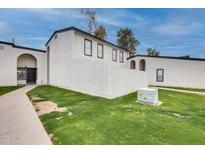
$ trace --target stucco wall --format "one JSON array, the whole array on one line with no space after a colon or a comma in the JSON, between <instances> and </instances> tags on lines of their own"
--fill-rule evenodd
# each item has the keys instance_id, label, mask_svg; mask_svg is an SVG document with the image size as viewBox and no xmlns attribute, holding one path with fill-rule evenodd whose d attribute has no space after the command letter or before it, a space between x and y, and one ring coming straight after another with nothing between
<instances>
[{"instance_id":1,"label":"stucco wall","mask_svg":"<svg viewBox=\"0 0 205 154\"><path fill-rule=\"evenodd\" d=\"M37 70L38 68L37 75L37 84L45 84L47 83L46 74L46 58L45 53L36 51L23 49L17 48L15 48L9 45L1 44L2 47L3 45L3 49L0 49L0 67L1 65L0 74L0 86L10 86L17 85L17 59L20 55L25 54L30 54L34 56L37 60Z\"/></svg>"},{"instance_id":2,"label":"stucco wall","mask_svg":"<svg viewBox=\"0 0 205 154\"><path fill-rule=\"evenodd\" d=\"M84 40L85 36L77 34L73 31L66 31L68 32L58 33L57 38L53 37L53 38L48 45L50 49L50 75L49 80L51 85L52 85L69 89L92 95L104 97L108 98L112 98L127 94L130 92L136 91L139 87L147 87L147 81L144 73L134 72L129 69L125 69L126 65L126 55L124 55L124 63L119 63L119 56L117 62L112 62L112 47L108 46L104 43L104 59L97 58L97 41L92 39L93 42L93 52L92 57L84 55ZM85 38L91 39L87 37Z\"/></svg>"},{"instance_id":3,"label":"stucco wall","mask_svg":"<svg viewBox=\"0 0 205 154\"><path fill-rule=\"evenodd\" d=\"M127 69L116 67L110 66L107 64L91 61L79 59L75 58L77 59L70 59L68 63L65 65L66 69L61 70L62 74L59 80L53 80L51 77L51 83L49 84L61 87L80 92L96 96L99 96L107 98L113 98L128 94L128 93L133 92L138 90L136 89L143 87L147 87L148 83L145 72L134 71Z\"/></svg>"},{"instance_id":4,"label":"stucco wall","mask_svg":"<svg viewBox=\"0 0 205 154\"><path fill-rule=\"evenodd\" d=\"M95 39L92 38L86 35L80 34L82 33L75 32L74 39L75 44L73 52L73 57L75 58L86 59L92 61L94 61L102 63L106 63L110 65L123 66L125 63L128 56L128 52L110 45L99 40ZM85 56L84 53L84 39L88 39L92 41L92 56ZM102 44L104 49L104 55L103 59L97 57L97 45L98 43ZM112 50L115 49L117 50L117 61L112 61ZM121 50L123 53L124 62L122 63L120 63L120 61L119 54Z\"/></svg>"},{"instance_id":5,"label":"stucco wall","mask_svg":"<svg viewBox=\"0 0 205 154\"><path fill-rule=\"evenodd\" d=\"M25 54L20 56L19 56L17 60L17 67L28 67L33 68L37 67L37 60L35 59L36 58L30 55Z\"/></svg>"},{"instance_id":6,"label":"stucco wall","mask_svg":"<svg viewBox=\"0 0 205 154\"><path fill-rule=\"evenodd\" d=\"M204 70L205 66L205 62L203 61L183 60L174 59L162 58L142 57L136 57L129 60L136 60L136 68L139 69L139 62L141 59L145 59L146 63L146 71L148 76L148 80L150 85L169 86L180 87L201 88L205 88L205 72ZM164 69L164 82L157 82L156 79L156 69Z\"/></svg>"},{"instance_id":7,"label":"stucco wall","mask_svg":"<svg viewBox=\"0 0 205 154\"><path fill-rule=\"evenodd\" d=\"M49 71L49 83L55 85L63 86L63 82L64 83L68 82L70 74L67 74L68 67L70 63L69 63L72 58L73 39L73 32L71 31L67 31L69 32L60 33L58 34L56 39L54 38L51 40L47 47L49 46L50 50ZM72 62L71 65L72 67ZM66 86L65 84L64 86Z\"/></svg>"},{"instance_id":8,"label":"stucco wall","mask_svg":"<svg viewBox=\"0 0 205 154\"><path fill-rule=\"evenodd\" d=\"M133 70L121 68L116 68L110 67L109 70L109 94L111 98L121 96L129 93L134 92L138 90L138 88L143 88L148 87L148 81L146 73L144 72Z\"/></svg>"}]
</instances>

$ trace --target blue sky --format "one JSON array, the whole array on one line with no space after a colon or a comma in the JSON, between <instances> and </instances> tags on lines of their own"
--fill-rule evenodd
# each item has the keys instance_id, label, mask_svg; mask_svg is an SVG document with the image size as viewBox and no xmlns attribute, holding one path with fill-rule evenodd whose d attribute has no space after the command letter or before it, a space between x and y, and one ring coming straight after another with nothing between
<instances>
[{"instance_id":1,"label":"blue sky","mask_svg":"<svg viewBox=\"0 0 205 154\"><path fill-rule=\"evenodd\" d=\"M97 20L98 24L101 24L106 28L108 36L108 41L115 43L116 41L116 33L118 29L128 27L132 29L135 35L141 43L138 47L138 54L143 54L146 49L150 47L159 50L161 55L176 56L190 55L193 57L205 57L205 9L94 9L97 13ZM80 14L81 9L0 9L0 40L5 41L11 41L12 38L15 38L18 45L28 46L38 48L44 48L45 43L55 30L72 26L74 26L83 30L88 31L87 23L83 16Z\"/></svg>"}]
</instances>

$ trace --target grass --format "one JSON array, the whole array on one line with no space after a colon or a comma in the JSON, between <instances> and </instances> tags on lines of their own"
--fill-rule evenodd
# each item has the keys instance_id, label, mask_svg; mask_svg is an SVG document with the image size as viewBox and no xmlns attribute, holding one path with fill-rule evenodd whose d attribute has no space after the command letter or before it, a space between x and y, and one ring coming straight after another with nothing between
<instances>
[{"instance_id":1,"label":"grass","mask_svg":"<svg viewBox=\"0 0 205 154\"><path fill-rule=\"evenodd\" d=\"M0 87L0 96L15 90L21 87L15 86L6 86L4 87Z\"/></svg>"},{"instance_id":2,"label":"grass","mask_svg":"<svg viewBox=\"0 0 205 154\"><path fill-rule=\"evenodd\" d=\"M67 107L69 111L74 114L71 116L67 116L67 113L62 113L54 112L41 116L40 118L48 134L52 133L54 136L53 143L56 144L129 144L205 144L205 96L164 90L159 90L159 98L163 103L162 105L156 107L148 105L143 105L136 103L137 93L132 93L122 97L110 100L98 97L91 96L67 90L49 86L41 86L34 89L28 93L29 96L36 95L47 100L50 100L57 103L61 107ZM62 119L58 120L58 117L63 117ZM180 115L180 117L176 116L176 113Z\"/></svg>"},{"instance_id":3,"label":"grass","mask_svg":"<svg viewBox=\"0 0 205 154\"><path fill-rule=\"evenodd\" d=\"M156 87L169 88L181 90L185 90L199 92L205 92L205 89L200 89L190 88L176 87L162 86L158 86L150 85L150 87Z\"/></svg>"}]
</instances>

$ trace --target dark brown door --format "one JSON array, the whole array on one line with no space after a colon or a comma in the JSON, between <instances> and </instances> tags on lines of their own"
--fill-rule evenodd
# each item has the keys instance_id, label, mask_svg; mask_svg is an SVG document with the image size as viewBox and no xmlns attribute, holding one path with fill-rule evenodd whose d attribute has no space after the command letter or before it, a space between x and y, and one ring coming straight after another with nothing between
<instances>
[{"instance_id":1,"label":"dark brown door","mask_svg":"<svg viewBox=\"0 0 205 154\"><path fill-rule=\"evenodd\" d=\"M36 83L36 68L27 68L27 83Z\"/></svg>"}]
</instances>

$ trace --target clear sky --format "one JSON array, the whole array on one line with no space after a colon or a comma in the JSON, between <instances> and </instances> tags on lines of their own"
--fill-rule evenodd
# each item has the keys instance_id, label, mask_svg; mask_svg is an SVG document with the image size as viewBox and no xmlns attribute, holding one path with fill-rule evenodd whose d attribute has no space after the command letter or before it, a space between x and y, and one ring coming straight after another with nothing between
<instances>
[{"instance_id":1,"label":"clear sky","mask_svg":"<svg viewBox=\"0 0 205 154\"><path fill-rule=\"evenodd\" d=\"M122 28L128 27L132 29L135 35L141 43L138 47L138 54L143 54L147 47L155 48L160 51L160 55L177 56L191 55L193 57L205 57L205 9L94 9L97 13L97 20L98 24L101 24L106 28L108 36L108 40L116 44L116 31ZM55 30L72 26L79 28L85 31L88 31L87 22L81 14L81 9L0 9L0 40L10 42L12 38L16 38L16 44L21 45L38 48L43 48L46 42Z\"/></svg>"}]
</instances>

